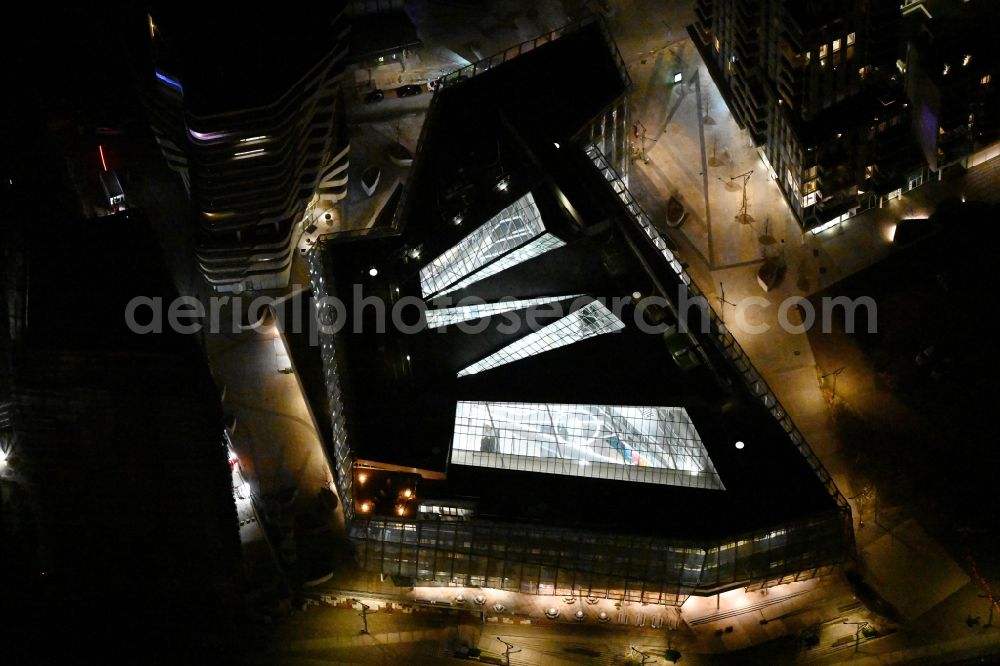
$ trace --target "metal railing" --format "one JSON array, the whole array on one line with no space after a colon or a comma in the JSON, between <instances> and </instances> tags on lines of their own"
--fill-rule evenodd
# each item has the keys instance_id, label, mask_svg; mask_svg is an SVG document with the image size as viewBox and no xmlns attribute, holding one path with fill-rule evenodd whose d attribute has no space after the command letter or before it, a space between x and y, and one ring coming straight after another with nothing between
<instances>
[{"instance_id":1,"label":"metal railing","mask_svg":"<svg viewBox=\"0 0 1000 666\"><path fill-rule=\"evenodd\" d=\"M718 350L738 371L748 389L761 401L783 429L841 509L849 509L849 505L834 483L832 477L812 451L804 437L794 424L787 412L755 367L748 356L670 249L648 216L634 199L621 178L609 163L596 145L590 145L584 151L649 241L663 257L693 298L702 300L710 321L710 337Z\"/></svg>"}]
</instances>

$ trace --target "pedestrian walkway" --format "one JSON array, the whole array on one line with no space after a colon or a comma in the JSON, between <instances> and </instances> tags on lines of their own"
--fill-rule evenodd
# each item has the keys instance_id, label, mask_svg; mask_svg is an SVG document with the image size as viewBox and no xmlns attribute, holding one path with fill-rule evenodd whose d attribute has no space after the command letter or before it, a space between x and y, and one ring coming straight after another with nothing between
<instances>
[{"instance_id":1,"label":"pedestrian walkway","mask_svg":"<svg viewBox=\"0 0 1000 666\"><path fill-rule=\"evenodd\" d=\"M856 498L864 491L832 432L822 376L829 368L820 371L806 335L779 326L780 307L788 298L809 296L885 257L896 248L892 244L895 227L902 218L930 216L937 202L952 196L997 202L1000 191L995 185L1000 174L1000 160L996 158L951 181L933 181L818 235L802 233L762 160L733 121L699 58L684 55L692 45L675 48L679 62L687 63L683 76L686 86L647 86L644 99L637 99L633 113L648 129L663 128L661 133L646 132L656 143L644 149L649 162L634 165L629 185L641 205L678 246L689 273L754 362L845 496ZM967 583L964 573L937 543L922 535L911 563L891 536L870 540L861 554L868 571L878 572L873 584L892 601L902 605L906 617L933 616L945 598ZM764 258L779 257L787 267L785 280L765 294L757 282L757 270ZM679 229L668 229L664 223L665 203L673 195L688 207L688 217ZM763 298L763 304L743 311L745 318L736 318L737 307L751 297ZM737 219L744 201L741 173L747 176L747 225ZM652 76L655 62L630 72L641 88L644 74ZM948 637L931 629L909 641ZM912 520L906 533L924 534ZM858 500L851 500L856 520L859 514ZM765 333L753 332L761 323L769 327ZM793 309L786 320L800 323Z\"/></svg>"},{"instance_id":2,"label":"pedestrian walkway","mask_svg":"<svg viewBox=\"0 0 1000 666\"><path fill-rule=\"evenodd\" d=\"M439 642L451 633L451 629L428 629L424 630L386 632L373 634L343 635L312 639L300 640L291 642L288 649L292 651L315 651L342 648L374 647L379 645L396 644L404 644L424 642Z\"/></svg>"}]
</instances>

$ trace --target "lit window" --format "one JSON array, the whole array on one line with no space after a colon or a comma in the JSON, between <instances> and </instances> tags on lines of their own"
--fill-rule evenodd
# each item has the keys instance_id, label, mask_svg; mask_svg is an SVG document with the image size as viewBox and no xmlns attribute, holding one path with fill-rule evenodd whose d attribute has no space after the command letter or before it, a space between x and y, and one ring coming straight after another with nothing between
<instances>
[{"instance_id":1,"label":"lit window","mask_svg":"<svg viewBox=\"0 0 1000 666\"><path fill-rule=\"evenodd\" d=\"M972 57L971 55L965 55L963 58L962 65L965 66L969 65L971 61Z\"/></svg>"},{"instance_id":2,"label":"lit window","mask_svg":"<svg viewBox=\"0 0 1000 666\"><path fill-rule=\"evenodd\" d=\"M838 52L840 50L841 46L841 40L839 39L834 39L832 45L832 49L834 53Z\"/></svg>"},{"instance_id":3,"label":"lit window","mask_svg":"<svg viewBox=\"0 0 1000 666\"><path fill-rule=\"evenodd\" d=\"M819 50L819 54L820 58L826 58L828 54L828 45L824 44L820 46Z\"/></svg>"},{"instance_id":4,"label":"lit window","mask_svg":"<svg viewBox=\"0 0 1000 666\"><path fill-rule=\"evenodd\" d=\"M457 404L454 433L450 460L452 464L520 470L531 472L721 490L725 488L693 423L684 408L598 405L486 402L463 402Z\"/></svg>"},{"instance_id":5,"label":"lit window","mask_svg":"<svg viewBox=\"0 0 1000 666\"><path fill-rule=\"evenodd\" d=\"M259 156L265 153L265 149L262 148L245 151L242 151L234 153L233 159L239 160L246 159L254 157Z\"/></svg>"},{"instance_id":6,"label":"lit window","mask_svg":"<svg viewBox=\"0 0 1000 666\"><path fill-rule=\"evenodd\" d=\"M849 47L850 46L855 44L855 34L856 33L852 32L847 35L846 39L846 43Z\"/></svg>"},{"instance_id":7,"label":"lit window","mask_svg":"<svg viewBox=\"0 0 1000 666\"><path fill-rule=\"evenodd\" d=\"M874 165L867 165L865 169L865 178L867 179L871 178L874 174L875 169Z\"/></svg>"},{"instance_id":8,"label":"lit window","mask_svg":"<svg viewBox=\"0 0 1000 666\"><path fill-rule=\"evenodd\" d=\"M714 41L715 50L718 52L721 48L721 44L719 39L717 36Z\"/></svg>"},{"instance_id":9,"label":"lit window","mask_svg":"<svg viewBox=\"0 0 1000 666\"><path fill-rule=\"evenodd\" d=\"M804 183L803 188L803 194L809 194L816 191L818 186L818 181L814 179L808 181Z\"/></svg>"},{"instance_id":10,"label":"lit window","mask_svg":"<svg viewBox=\"0 0 1000 666\"><path fill-rule=\"evenodd\" d=\"M988 74L982 77L980 81L981 85L986 85L990 83L991 81L991 76L992 75Z\"/></svg>"},{"instance_id":11,"label":"lit window","mask_svg":"<svg viewBox=\"0 0 1000 666\"><path fill-rule=\"evenodd\" d=\"M807 51L804 55L804 61L807 66L810 63L811 59L811 52Z\"/></svg>"},{"instance_id":12,"label":"lit window","mask_svg":"<svg viewBox=\"0 0 1000 666\"><path fill-rule=\"evenodd\" d=\"M474 374L600 335L624 329L624 324L599 301L593 301L582 308L515 341L496 352L459 371L457 376L461 377Z\"/></svg>"},{"instance_id":13,"label":"lit window","mask_svg":"<svg viewBox=\"0 0 1000 666\"><path fill-rule=\"evenodd\" d=\"M169 87L183 94L183 86L178 80L160 71L156 71L155 75L157 79Z\"/></svg>"},{"instance_id":14,"label":"lit window","mask_svg":"<svg viewBox=\"0 0 1000 666\"><path fill-rule=\"evenodd\" d=\"M949 73L950 69L950 65L946 63L943 67L943 75L947 75Z\"/></svg>"}]
</instances>

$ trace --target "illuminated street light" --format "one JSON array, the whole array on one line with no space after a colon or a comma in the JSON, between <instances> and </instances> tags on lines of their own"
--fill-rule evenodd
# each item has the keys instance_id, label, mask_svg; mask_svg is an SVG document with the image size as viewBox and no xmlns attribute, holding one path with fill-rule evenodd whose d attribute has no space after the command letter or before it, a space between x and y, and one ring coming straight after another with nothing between
<instances>
[{"instance_id":1,"label":"illuminated street light","mask_svg":"<svg viewBox=\"0 0 1000 666\"><path fill-rule=\"evenodd\" d=\"M506 648L504 655L506 661L506 665L510 666L510 654L520 652L521 650L520 648L516 648L510 643L497 636L497 640L504 644Z\"/></svg>"},{"instance_id":2,"label":"illuminated street light","mask_svg":"<svg viewBox=\"0 0 1000 666\"><path fill-rule=\"evenodd\" d=\"M366 604L355 598L352 598L351 601L360 605L362 610L360 614L363 620L364 626L361 632L363 634L367 634L368 632L367 615L369 611L370 606Z\"/></svg>"},{"instance_id":3,"label":"illuminated street light","mask_svg":"<svg viewBox=\"0 0 1000 666\"><path fill-rule=\"evenodd\" d=\"M363 472L358 474L357 478L359 485L364 485L368 479L368 475Z\"/></svg>"},{"instance_id":4,"label":"illuminated street light","mask_svg":"<svg viewBox=\"0 0 1000 666\"><path fill-rule=\"evenodd\" d=\"M408 499L412 497L412 493L413 494L411 489L407 488L408 489L404 489L403 494L402 492L404 498Z\"/></svg>"},{"instance_id":5,"label":"illuminated street light","mask_svg":"<svg viewBox=\"0 0 1000 666\"><path fill-rule=\"evenodd\" d=\"M371 267L368 272L368 274L372 277L376 277L378 274L378 269L375 267Z\"/></svg>"},{"instance_id":6,"label":"illuminated street light","mask_svg":"<svg viewBox=\"0 0 1000 666\"><path fill-rule=\"evenodd\" d=\"M845 620L842 624L851 624L856 625L855 636L855 653L859 652L860 637L864 634L868 637L867 631L871 629L870 623L866 621L854 622Z\"/></svg>"},{"instance_id":7,"label":"illuminated street light","mask_svg":"<svg viewBox=\"0 0 1000 666\"><path fill-rule=\"evenodd\" d=\"M742 441L738 441L735 443L735 447L739 450L740 450L744 449L745 445L746 444Z\"/></svg>"},{"instance_id":8,"label":"illuminated street light","mask_svg":"<svg viewBox=\"0 0 1000 666\"><path fill-rule=\"evenodd\" d=\"M641 651L634 646L630 646L631 650L636 653L640 656L641 660L640 664L646 664L648 659L653 659L654 657L645 652Z\"/></svg>"},{"instance_id":9,"label":"illuminated street light","mask_svg":"<svg viewBox=\"0 0 1000 666\"><path fill-rule=\"evenodd\" d=\"M368 513L371 509L371 503L367 501L363 501L359 506L359 510L363 513Z\"/></svg>"}]
</instances>

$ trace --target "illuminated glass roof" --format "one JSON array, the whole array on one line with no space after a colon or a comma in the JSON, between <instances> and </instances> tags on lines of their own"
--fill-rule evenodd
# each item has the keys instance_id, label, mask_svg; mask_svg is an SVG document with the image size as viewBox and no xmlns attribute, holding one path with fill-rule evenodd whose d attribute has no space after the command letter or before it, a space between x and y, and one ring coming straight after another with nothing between
<instances>
[{"instance_id":1,"label":"illuminated glass roof","mask_svg":"<svg viewBox=\"0 0 1000 666\"><path fill-rule=\"evenodd\" d=\"M451 464L506 469L583 477L721 490L725 489L702 441L685 409L678 407L655 407L462 401L458 403L450 459Z\"/></svg>"},{"instance_id":2,"label":"illuminated glass roof","mask_svg":"<svg viewBox=\"0 0 1000 666\"><path fill-rule=\"evenodd\" d=\"M473 374L599 335L623 329L625 325L599 301L593 301L568 315L546 326L519 339L496 352L459 371L459 377Z\"/></svg>"},{"instance_id":3,"label":"illuminated glass roof","mask_svg":"<svg viewBox=\"0 0 1000 666\"><path fill-rule=\"evenodd\" d=\"M430 262L420 270L421 289L424 297L459 288L456 284L463 278L471 278L467 282L479 280L489 274L471 275L507 254L538 239L545 231L541 216L533 197L529 192L469 234L457 244ZM543 250L537 247L531 256L521 256L514 262L509 261L501 268L493 270L491 274L562 244L556 237L546 234L549 240Z\"/></svg>"},{"instance_id":4,"label":"illuminated glass roof","mask_svg":"<svg viewBox=\"0 0 1000 666\"><path fill-rule=\"evenodd\" d=\"M581 295L573 295L546 297L521 300L505 300L494 303L482 303L446 308L427 310L425 314L428 328L435 328L452 324L488 317L496 314L529 308L554 302L576 298Z\"/></svg>"},{"instance_id":5,"label":"illuminated glass roof","mask_svg":"<svg viewBox=\"0 0 1000 666\"><path fill-rule=\"evenodd\" d=\"M438 296L452 292L482 280L523 262L565 245L563 241L557 237L546 232L529 242L487 265L444 290L438 292Z\"/></svg>"}]
</instances>

